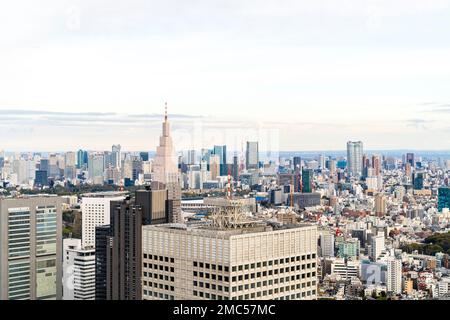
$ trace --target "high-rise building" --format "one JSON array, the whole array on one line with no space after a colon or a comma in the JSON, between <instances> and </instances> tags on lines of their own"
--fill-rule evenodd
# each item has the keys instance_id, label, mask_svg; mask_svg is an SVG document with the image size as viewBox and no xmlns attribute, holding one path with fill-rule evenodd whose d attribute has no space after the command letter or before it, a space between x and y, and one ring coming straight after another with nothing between
<instances>
[{"instance_id":1,"label":"high-rise building","mask_svg":"<svg viewBox=\"0 0 450 320\"><path fill-rule=\"evenodd\" d=\"M415 166L415 164L414 153L407 153L406 156L406 162L410 164L413 169Z\"/></svg>"},{"instance_id":2,"label":"high-rise building","mask_svg":"<svg viewBox=\"0 0 450 320\"><path fill-rule=\"evenodd\" d=\"M311 169L302 169L302 192L305 193L311 193L313 190L313 170Z\"/></svg>"},{"instance_id":3,"label":"high-rise building","mask_svg":"<svg viewBox=\"0 0 450 320\"><path fill-rule=\"evenodd\" d=\"M248 141L246 145L246 169L258 169L259 165L259 151L258 142L252 142Z\"/></svg>"},{"instance_id":4,"label":"high-rise building","mask_svg":"<svg viewBox=\"0 0 450 320\"><path fill-rule=\"evenodd\" d=\"M168 190L161 184L153 183L151 187L147 186L144 190L137 190L135 194L135 200L136 204L141 206L143 210L143 225L156 224L161 224L168 223L172 221L172 219L170 215L172 211L172 200L168 200Z\"/></svg>"},{"instance_id":5,"label":"high-rise building","mask_svg":"<svg viewBox=\"0 0 450 320\"><path fill-rule=\"evenodd\" d=\"M172 138L170 135L170 125L168 121L167 108L167 104L166 102L165 117L162 126L162 135L160 138L159 146L157 148L153 169L154 169L154 181L163 183L168 190L169 194L169 199L173 201L173 208L172 217L174 222L182 222L183 219L181 213L181 192L180 177L177 162L177 158L174 152Z\"/></svg>"},{"instance_id":6,"label":"high-rise building","mask_svg":"<svg viewBox=\"0 0 450 320\"><path fill-rule=\"evenodd\" d=\"M386 197L381 193L377 193L375 197L375 213L378 215L386 215L387 211Z\"/></svg>"},{"instance_id":7,"label":"high-rise building","mask_svg":"<svg viewBox=\"0 0 450 320\"><path fill-rule=\"evenodd\" d=\"M112 150L111 157L112 165L117 168L121 168L121 145L119 144L112 146Z\"/></svg>"},{"instance_id":8,"label":"high-rise building","mask_svg":"<svg viewBox=\"0 0 450 320\"><path fill-rule=\"evenodd\" d=\"M95 228L95 300L107 300L107 282L112 280L107 276L111 273L108 273L108 256L111 257L111 251L107 249L110 239L110 224L99 226Z\"/></svg>"},{"instance_id":9,"label":"high-rise building","mask_svg":"<svg viewBox=\"0 0 450 320\"><path fill-rule=\"evenodd\" d=\"M220 169L219 175L224 176L228 174L227 165L227 159L226 155L227 151L226 145L221 146L215 145L213 149L214 156L215 155L219 157L219 161Z\"/></svg>"},{"instance_id":10,"label":"high-rise building","mask_svg":"<svg viewBox=\"0 0 450 320\"><path fill-rule=\"evenodd\" d=\"M293 159L293 163L294 169L296 172L300 172L301 170L301 161L302 161L300 156L294 156Z\"/></svg>"},{"instance_id":11,"label":"high-rise building","mask_svg":"<svg viewBox=\"0 0 450 320\"><path fill-rule=\"evenodd\" d=\"M380 176L381 174L381 157L377 155L373 155L372 158L372 166L374 170L374 175L376 176Z\"/></svg>"},{"instance_id":12,"label":"high-rise building","mask_svg":"<svg viewBox=\"0 0 450 320\"><path fill-rule=\"evenodd\" d=\"M186 164L191 165L197 164L196 163L196 150L188 150L188 163Z\"/></svg>"},{"instance_id":13,"label":"high-rise building","mask_svg":"<svg viewBox=\"0 0 450 320\"><path fill-rule=\"evenodd\" d=\"M63 240L63 300L95 300L95 250L93 247L89 248L82 248L81 243L81 239L68 238Z\"/></svg>"},{"instance_id":14,"label":"high-rise building","mask_svg":"<svg viewBox=\"0 0 450 320\"><path fill-rule=\"evenodd\" d=\"M142 207L133 203L128 198L119 202L112 202L111 214L110 235L107 239L106 289L106 300L141 300L142 294L141 277L142 263L142 228L143 212Z\"/></svg>"},{"instance_id":15,"label":"high-rise building","mask_svg":"<svg viewBox=\"0 0 450 320\"><path fill-rule=\"evenodd\" d=\"M220 157L217 155L213 155L211 156L210 157L210 166L211 180L216 180L219 175L220 177Z\"/></svg>"},{"instance_id":16,"label":"high-rise building","mask_svg":"<svg viewBox=\"0 0 450 320\"><path fill-rule=\"evenodd\" d=\"M273 228L265 223L258 223L223 217L218 217L212 225L197 224L188 227L171 224L148 226L143 226L143 299L148 300L192 299L221 300L300 299L317 299L317 226L303 225ZM272 248L279 248L275 252ZM165 245L161 246L162 240Z\"/></svg>"},{"instance_id":17,"label":"high-rise building","mask_svg":"<svg viewBox=\"0 0 450 320\"><path fill-rule=\"evenodd\" d=\"M235 154L233 157L232 174L233 179L236 183L238 181L239 177L239 160L237 155Z\"/></svg>"},{"instance_id":18,"label":"high-rise building","mask_svg":"<svg viewBox=\"0 0 450 320\"><path fill-rule=\"evenodd\" d=\"M391 293L397 295L402 293L402 261L393 257L389 257L387 260L387 276L386 274L387 289L388 293Z\"/></svg>"},{"instance_id":19,"label":"high-rise building","mask_svg":"<svg viewBox=\"0 0 450 320\"><path fill-rule=\"evenodd\" d=\"M348 164L347 164L349 175L356 177L358 177L362 175L362 167L363 147L363 143L360 141L354 142L351 141L347 142L347 160Z\"/></svg>"},{"instance_id":20,"label":"high-rise building","mask_svg":"<svg viewBox=\"0 0 450 320\"><path fill-rule=\"evenodd\" d=\"M61 299L62 289L61 285L62 273L61 267L62 221L62 201L60 197L45 196L17 199L0 199L0 300L44 300Z\"/></svg>"},{"instance_id":21,"label":"high-rise building","mask_svg":"<svg viewBox=\"0 0 450 320\"><path fill-rule=\"evenodd\" d=\"M418 172L414 174L413 179L413 185L415 190L423 190L424 188L424 183L425 173L423 172Z\"/></svg>"},{"instance_id":22,"label":"high-rise building","mask_svg":"<svg viewBox=\"0 0 450 320\"><path fill-rule=\"evenodd\" d=\"M322 233L320 236L320 241L321 253L322 257L334 257L334 246L335 248L334 234L332 233Z\"/></svg>"},{"instance_id":23,"label":"high-rise building","mask_svg":"<svg viewBox=\"0 0 450 320\"><path fill-rule=\"evenodd\" d=\"M450 208L450 187L439 187L438 190L438 210L441 211L445 208Z\"/></svg>"},{"instance_id":24,"label":"high-rise building","mask_svg":"<svg viewBox=\"0 0 450 320\"><path fill-rule=\"evenodd\" d=\"M35 173L35 186L48 186L48 180L47 171L41 170L37 170Z\"/></svg>"},{"instance_id":25,"label":"high-rise building","mask_svg":"<svg viewBox=\"0 0 450 320\"><path fill-rule=\"evenodd\" d=\"M372 237L371 247L372 249L371 257L373 261L376 261L380 256L384 250L385 248L385 239L384 235L378 235Z\"/></svg>"},{"instance_id":26,"label":"high-rise building","mask_svg":"<svg viewBox=\"0 0 450 320\"><path fill-rule=\"evenodd\" d=\"M118 193L111 193L105 192L103 193L93 193L84 195L81 200L82 222L82 247L89 247L95 245L95 229L97 226L108 225L110 224L110 212L111 201L119 201L125 198Z\"/></svg>"},{"instance_id":27,"label":"high-rise building","mask_svg":"<svg viewBox=\"0 0 450 320\"><path fill-rule=\"evenodd\" d=\"M89 178L93 184L103 184L104 176L104 154L102 153L94 153L89 155L88 162L88 170Z\"/></svg>"}]
</instances>

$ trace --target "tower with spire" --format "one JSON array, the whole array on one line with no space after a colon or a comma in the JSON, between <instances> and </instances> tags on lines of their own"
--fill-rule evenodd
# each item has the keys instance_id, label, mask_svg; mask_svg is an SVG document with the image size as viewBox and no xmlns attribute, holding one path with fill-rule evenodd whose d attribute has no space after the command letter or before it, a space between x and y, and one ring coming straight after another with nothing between
<instances>
[{"instance_id":1,"label":"tower with spire","mask_svg":"<svg viewBox=\"0 0 450 320\"><path fill-rule=\"evenodd\" d=\"M159 140L159 145L156 149L156 154L153 167L154 174L153 181L164 184L168 190L169 200L172 200L173 207L172 212L173 222L182 222L181 211L181 196L180 175L178 170L177 159L174 148L172 138L170 134L170 125L168 118L167 101L165 107L164 121L162 125L162 134Z\"/></svg>"}]
</instances>

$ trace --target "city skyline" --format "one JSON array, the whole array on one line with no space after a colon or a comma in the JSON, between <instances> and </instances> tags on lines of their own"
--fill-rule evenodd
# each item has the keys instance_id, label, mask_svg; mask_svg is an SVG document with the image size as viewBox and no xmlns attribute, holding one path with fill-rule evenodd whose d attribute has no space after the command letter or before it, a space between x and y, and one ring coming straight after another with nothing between
<instances>
[{"instance_id":1,"label":"city skyline","mask_svg":"<svg viewBox=\"0 0 450 320\"><path fill-rule=\"evenodd\" d=\"M45 0L40 8L27 1L4 4L0 17L5 27L1 29L0 73L0 134L4 138L0 149L25 149L58 150L83 146L89 149L101 149L116 142L137 151L157 144L159 121L164 102L168 101L175 132L180 129L180 136L200 122L210 130L239 132L241 128L272 130L278 132L279 150L340 150L347 140L362 140L371 149L416 149L445 150L450 142L450 94L447 89L450 77L447 59L450 49L447 43L450 8L448 1L382 1L372 3L350 0L338 4L330 0L320 2L266 1L262 2L212 1L163 2L135 0L107 3L102 0L78 2ZM191 148L179 143L181 149Z\"/></svg>"}]
</instances>

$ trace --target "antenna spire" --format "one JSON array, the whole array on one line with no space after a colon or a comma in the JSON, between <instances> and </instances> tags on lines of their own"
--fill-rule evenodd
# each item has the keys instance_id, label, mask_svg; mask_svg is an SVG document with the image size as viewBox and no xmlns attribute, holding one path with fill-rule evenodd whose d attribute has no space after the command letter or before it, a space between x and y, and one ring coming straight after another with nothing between
<instances>
[{"instance_id":1,"label":"antenna spire","mask_svg":"<svg viewBox=\"0 0 450 320\"><path fill-rule=\"evenodd\" d=\"M167 121L168 116L167 113L167 102L165 102L165 120Z\"/></svg>"}]
</instances>

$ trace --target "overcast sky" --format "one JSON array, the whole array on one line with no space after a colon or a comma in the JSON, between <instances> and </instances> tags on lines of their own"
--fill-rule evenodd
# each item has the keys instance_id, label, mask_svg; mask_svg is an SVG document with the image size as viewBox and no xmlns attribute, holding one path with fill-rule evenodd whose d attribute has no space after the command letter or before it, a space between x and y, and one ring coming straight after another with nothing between
<instances>
[{"instance_id":1,"label":"overcast sky","mask_svg":"<svg viewBox=\"0 0 450 320\"><path fill-rule=\"evenodd\" d=\"M216 143L230 143L240 150L241 140L258 138L267 142L265 147L283 150L343 150L347 140L362 140L367 149L450 149L450 1L389 0L317 0L311 1L287 0L163 0L77 0L16 0L0 2L0 150L32 150L109 149L113 143L121 143L127 150L154 150L157 145L164 104L168 100L177 149L206 146Z\"/></svg>"}]
</instances>

